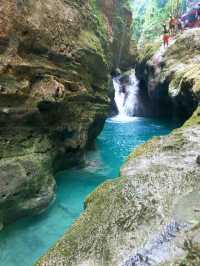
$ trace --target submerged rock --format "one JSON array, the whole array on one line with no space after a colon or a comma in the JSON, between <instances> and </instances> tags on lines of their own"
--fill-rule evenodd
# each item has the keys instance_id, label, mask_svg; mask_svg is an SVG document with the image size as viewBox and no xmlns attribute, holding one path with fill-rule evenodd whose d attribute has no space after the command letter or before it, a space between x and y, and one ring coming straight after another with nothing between
<instances>
[{"instance_id":1,"label":"submerged rock","mask_svg":"<svg viewBox=\"0 0 200 266\"><path fill-rule=\"evenodd\" d=\"M122 53L127 52L130 60L130 33L131 16L125 3L128 1L109 1L110 5L109 13L105 7L108 1L62 1L46 0L12 1L2 0L0 11L0 149L0 224L5 224L25 215L31 215L42 212L55 197L55 181L53 175L56 171L82 163L84 151L93 141L102 129L109 107L110 101L108 95L108 75L115 66L114 57L111 51L112 46L117 43L116 38L123 27L126 41L120 48ZM131 62L118 62L120 67Z\"/></svg>"}]
</instances>

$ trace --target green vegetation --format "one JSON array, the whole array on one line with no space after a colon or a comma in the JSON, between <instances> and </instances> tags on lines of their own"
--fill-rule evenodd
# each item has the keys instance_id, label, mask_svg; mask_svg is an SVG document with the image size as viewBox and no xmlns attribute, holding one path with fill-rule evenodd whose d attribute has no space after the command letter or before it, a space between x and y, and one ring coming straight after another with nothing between
<instances>
[{"instance_id":1,"label":"green vegetation","mask_svg":"<svg viewBox=\"0 0 200 266\"><path fill-rule=\"evenodd\" d=\"M168 21L170 15L177 16L183 13L186 8L186 0L134 0L136 1L130 0L130 4L133 11L134 22L133 23L133 38L138 41L145 42L146 40L150 40L154 39L160 35L162 31L162 25Z\"/></svg>"}]
</instances>

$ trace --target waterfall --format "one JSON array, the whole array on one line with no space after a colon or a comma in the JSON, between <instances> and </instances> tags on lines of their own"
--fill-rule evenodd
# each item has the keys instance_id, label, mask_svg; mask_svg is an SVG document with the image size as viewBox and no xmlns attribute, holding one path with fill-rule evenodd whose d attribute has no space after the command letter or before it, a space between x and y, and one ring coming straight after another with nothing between
<instances>
[{"instance_id":1,"label":"waterfall","mask_svg":"<svg viewBox=\"0 0 200 266\"><path fill-rule=\"evenodd\" d=\"M123 81L123 76L118 77L113 79L113 83L115 91L115 100L114 98L118 111L118 115L114 118L112 119L124 121L132 120L134 116L138 115L137 114L137 111L139 107L139 102L138 98L139 90L138 81L135 74L135 71L131 71L130 75L127 75L125 81Z\"/></svg>"},{"instance_id":2,"label":"waterfall","mask_svg":"<svg viewBox=\"0 0 200 266\"><path fill-rule=\"evenodd\" d=\"M124 94L121 90L121 85L119 80L117 79L113 79L113 83L115 91L115 97L114 99L120 116L126 116L125 107L124 109L125 96L125 92Z\"/></svg>"}]
</instances>

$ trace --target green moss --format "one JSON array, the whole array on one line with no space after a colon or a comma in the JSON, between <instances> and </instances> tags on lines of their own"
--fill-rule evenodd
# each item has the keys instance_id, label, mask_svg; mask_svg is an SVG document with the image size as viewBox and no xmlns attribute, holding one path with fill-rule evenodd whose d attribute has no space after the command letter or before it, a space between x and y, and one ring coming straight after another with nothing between
<instances>
[{"instance_id":1,"label":"green moss","mask_svg":"<svg viewBox=\"0 0 200 266\"><path fill-rule=\"evenodd\" d=\"M135 149L131 155L129 155L128 160L129 161L133 160L135 158L142 156L146 156L151 155L154 151L155 153L155 146L158 142L161 139L159 138L155 138L141 145Z\"/></svg>"},{"instance_id":2,"label":"green moss","mask_svg":"<svg viewBox=\"0 0 200 266\"><path fill-rule=\"evenodd\" d=\"M103 52L102 51L102 49L100 41L96 35L95 36L94 32L84 30L82 31L81 32L81 33L79 37L79 40L80 46L85 48L86 47L91 48L98 52L99 51Z\"/></svg>"},{"instance_id":3,"label":"green moss","mask_svg":"<svg viewBox=\"0 0 200 266\"><path fill-rule=\"evenodd\" d=\"M139 62L146 62L151 59L154 54L155 54L157 50L158 52L158 48L159 50L160 48L161 43L156 41L150 44L146 44L145 47L139 50L139 56L138 58Z\"/></svg>"},{"instance_id":4,"label":"green moss","mask_svg":"<svg viewBox=\"0 0 200 266\"><path fill-rule=\"evenodd\" d=\"M128 160L129 161L131 161L136 158L141 157L147 156L151 156L154 154L164 152L175 152L181 150L187 142L183 134L181 129L178 129L173 131L173 132L170 136L162 137L157 137L141 145L134 150L132 154L129 155Z\"/></svg>"},{"instance_id":5,"label":"green moss","mask_svg":"<svg viewBox=\"0 0 200 266\"><path fill-rule=\"evenodd\" d=\"M85 60L91 58L92 60L93 55L91 54L95 54L95 60L94 62L89 62L95 64L95 61L97 61L98 58L100 62L101 61L100 67L103 63L105 66L106 67L108 63L107 60L109 59L107 59L102 46L100 39L96 36L94 32L88 31L83 31L85 30L81 31L79 39L80 48L84 49L84 54L85 52L86 56ZM88 50L89 49L91 50ZM87 62L86 63L87 65ZM98 68L98 65L97 66ZM103 69L103 66L102 67Z\"/></svg>"},{"instance_id":6,"label":"green moss","mask_svg":"<svg viewBox=\"0 0 200 266\"><path fill-rule=\"evenodd\" d=\"M200 107L197 108L197 109L189 120L187 121L186 122L183 126L184 128L188 128L193 126L197 126L200 125Z\"/></svg>"},{"instance_id":7,"label":"green moss","mask_svg":"<svg viewBox=\"0 0 200 266\"><path fill-rule=\"evenodd\" d=\"M55 257L63 256L67 265L71 265L74 258L74 251L85 249L83 251L87 253L91 252L91 248L94 243L91 238L91 243L86 237L90 230L91 234L95 233L98 234L98 242L102 242L101 247L103 251L106 244L106 243L102 237L106 230L108 235L111 228L107 227L104 228L100 226L102 223L106 224L106 215L102 217L102 212L104 212L105 204L110 202L110 194L114 192L114 197L116 196L116 192L114 189L120 185L115 181L108 181L102 185L86 199L86 203L88 208L86 210L74 224L71 228L65 235L62 242L57 242L56 248L51 249L46 255L46 259L50 256L52 251ZM42 260L35 265L43 265ZM88 223L90 223L92 227L88 228ZM84 243L84 247L80 244L80 243ZM57 257L55 261L60 261ZM100 253L103 252L99 250Z\"/></svg>"},{"instance_id":8,"label":"green moss","mask_svg":"<svg viewBox=\"0 0 200 266\"><path fill-rule=\"evenodd\" d=\"M197 108L197 109L188 121L184 124L182 128L173 131L173 132L170 136L166 137L160 137L154 138L151 140L141 145L133 151L133 153L129 156L128 161L130 161L136 158L143 156L150 156L156 152L173 151L177 151L183 149L185 144L187 143L187 141L184 136L182 129L189 127L200 125L200 107Z\"/></svg>"},{"instance_id":9,"label":"green moss","mask_svg":"<svg viewBox=\"0 0 200 266\"><path fill-rule=\"evenodd\" d=\"M200 64L188 64L190 65L186 67L183 74L183 78L188 80L192 80L193 82L193 91L196 93L200 92Z\"/></svg>"},{"instance_id":10,"label":"green moss","mask_svg":"<svg viewBox=\"0 0 200 266\"><path fill-rule=\"evenodd\" d=\"M116 180L114 181L108 181L104 183L100 186L94 191L85 199L85 204L84 202L85 207L87 207L95 201L98 197L98 195L101 195L105 193L106 191L110 191L113 187L113 186L116 181Z\"/></svg>"},{"instance_id":11,"label":"green moss","mask_svg":"<svg viewBox=\"0 0 200 266\"><path fill-rule=\"evenodd\" d=\"M189 63L189 61L187 65L185 64L184 68L177 69L171 82L169 86L169 91L173 97L174 94L175 96L181 91L184 86L185 88L185 84L188 84L187 87L191 87L193 92L197 95L200 93L200 66L199 64Z\"/></svg>"}]
</instances>

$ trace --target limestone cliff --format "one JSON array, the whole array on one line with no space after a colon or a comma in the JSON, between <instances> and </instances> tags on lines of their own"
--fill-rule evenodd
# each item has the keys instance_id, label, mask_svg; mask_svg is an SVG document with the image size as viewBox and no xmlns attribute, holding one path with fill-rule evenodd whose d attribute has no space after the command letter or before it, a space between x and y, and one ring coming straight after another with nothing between
<instances>
[{"instance_id":1,"label":"limestone cliff","mask_svg":"<svg viewBox=\"0 0 200 266\"><path fill-rule=\"evenodd\" d=\"M108 90L109 73L115 65L112 48L117 42L116 36L124 27L125 44L116 49L116 53L128 53L130 59L130 32L131 16L126 5L127 1L80 0L74 1L62 0L54 1L30 0L26 1L2 0L0 10L0 222L1 226L16 219L21 216L38 213L44 210L54 198L55 181L53 177L54 172L80 163L85 149L96 137L102 129L109 105Z\"/></svg>"},{"instance_id":2,"label":"limestone cliff","mask_svg":"<svg viewBox=\"0 0 200 266\"><path fill-rule=\"evenodd\" d=\"M139 63L138 63L136 72L141 84L141 89L144 95L144 99L149 107L148 110L151 114L161 116L165 115L170 116L174 115L186 119L191 116L191 115L197 106L200 99L199 72L200 70L199 58L200 44L199 40L200 36L200 29L192 29L186 31L175 40L172 40L169 49L160 48L160 43L149 45L141 52Z\"/></svg>"},{"instance_id":3,"label":"limestone cliff","mask_svg":"<svg viewBox=\"0 0 200 266\"><path fill-rule=\"evenodd\" d=\"M81 216L55 245L37 264L38 266L67 265L79 266L83 265L116 266L150 265L175 266L191 265L198 266L200 261L199 255L200 251L200 204L199 200L200 194L200 108L198 107L200 86L199 81L199 69L200 65L198 59L200 30L186 31L168 50L154 55L154 50L149 50L138 67L144 72L139 72L140 78L147 93L146 97L159 107L170 108L159 113L171 115L180 111L178 115L184 118L190 116L194 109L196 110L187 122L180 129L174 130L170 136L155 138L139 147L130 155L128 160L122 168L120 178L105 183L94 191L85 201L86 210ZM154 115L156 110L151 110Z\"/></svg>"}]
</instances>

